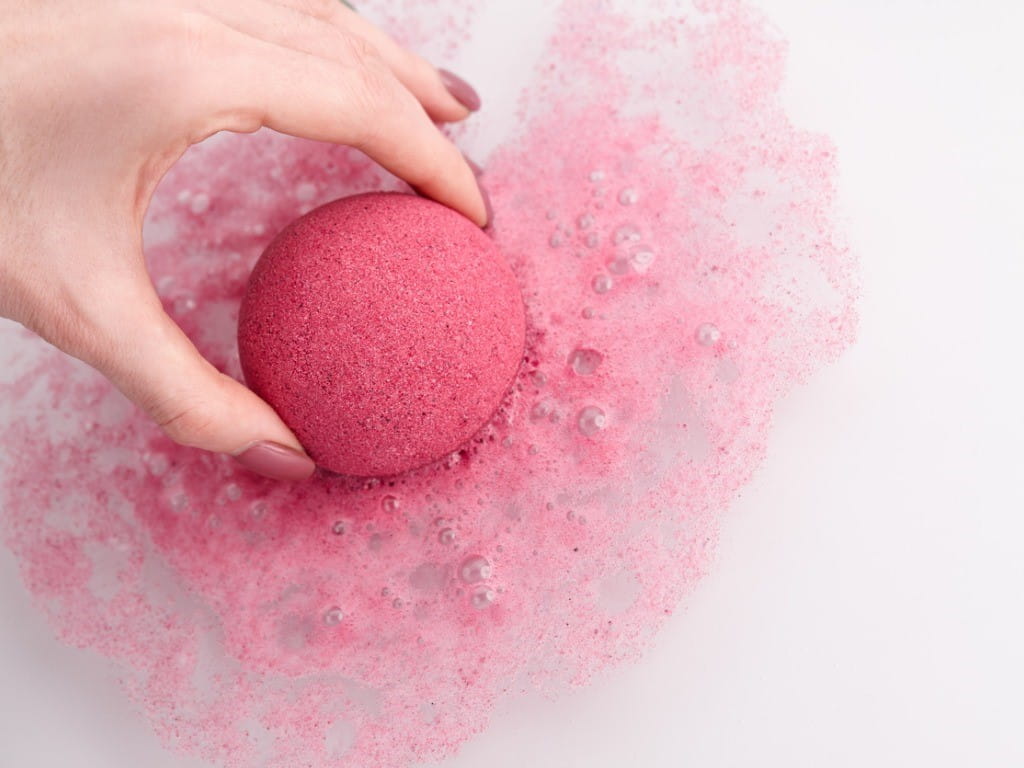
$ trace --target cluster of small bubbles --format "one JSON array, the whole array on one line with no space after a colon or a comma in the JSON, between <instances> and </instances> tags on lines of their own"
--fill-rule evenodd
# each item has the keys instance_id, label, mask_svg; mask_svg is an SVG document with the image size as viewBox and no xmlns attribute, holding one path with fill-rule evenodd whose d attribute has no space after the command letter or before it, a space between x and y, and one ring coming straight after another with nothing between
<instances>
[{"instance_id":1,"label":"cluster of small bubbles","mask_svg":"<svg viewBox=\"0 0 1024 768\"><path fill-rule=\"evenodd\" d=\"M330 626L338 625L343 620L343 612L339 607L333 606L326 611L323 616L323 621L325 625Z\"/></svg>"},{"instance_id":2,"label":"cluster of small bubbles","mask_svg":"<svg viewBox=\"0 0 1024 768\"><path fill-rule=\"evenodd\" d=\"M616 229L613 235L613 241L616 245L631 242L639 242L641 235L639 230L631 224L624 224Z\"/></svg>"},{"instance_id":3,"label":"cluster of small bubbles","mask_svg":"<svg viewBox=\"0 0 1024 768\"><path fill-rule=\"evenodd\" d=\"M438 532L438 540L440 544L447 546L453 545L456 541L457 535L454 529L450 528L445 528Z\"/></svg>"},{"instance_id":4,"label":"cluster of small bubbles","mask_svg":"<svg viewBox=\"0 0 1024 768\"><path fill-rule=\"evenodd\" d=\"M570 355L568 359L568 364L577 375L584 376L588 376L594 374L603 360L603 355L597 350L586 348L576 348Z\"/></svg>"},{"instance_id":5,"label":"cluster of small bubbles","mask_svg":"<svg viewBox=\"0 0 1024 768\"><path fill-rule=\"evenodd\" d=\"M592 227L594 223L594 217L590 214L583 214L578 217L577 221L577 225L579 229L584 230L588 229Z\"/></svg>"},{"instance_id":6,"label":"cluster of small bubbles","mask_svg":"<svg viewBox=\"0 0 1024 768\"><path fill-rule=\"evenodd\" d=\"M620 191L618 198L619 204L626 206L631 206L638 202L639 198L639 195L636 189L631 187L627 187Z\"/></svg>"},{"instance_id":7,"label":"cluster of small bubbles","mask_svg":"<svg viewBox=\"0 0 1024 768\"><path fill-rule=\"evenodd\" d=\"M256 501L251 505L250 512L251 516L255 518L260 518L264 516L267 510L267 504L263 501Z\"/></svg>"},{"instance_id":8,"label":"cluster of small bubbles","mask_svg":"<svg viewBox=\"0 0 1024 768\"><path fill-rule=\"evenodd\" d=\"M553 411L553 406L551 402L546 400L541 400L534 405L530 412L530 418L534 421L539 421L550 417Z\"/></svg>"},{"instance_id":9,"label":"cluster of small bubbles","mask_svg":"<svg viewBox=\"0 0 1024 768\"><path fill-rule=\"evenodd\" d=\"M697 327L695 335L697 342L703 346L713 346L718 343L721 337L721 332L713 323L704 323Z\"/></svg>"},{"instance_id":10,"label":"cluster of small bubbles","mask_svg":"<svg viewBox=\"0 0 1024 768\"><path fill-rule=\"evenodd\" d=\"M196 215L201 215L205 213L209 210L211 202L209 195L205 193L201 193L194 196L191 201L190 208L191 212Z\"/></svg>"},{"instance_id":11,"label":"cluster of small bubbles","mask_svg":"<svg viewBox=\"0 0 1024 768\"><path fill-rule=\"evenodd\" d=\"M577 425L581 434L588 437L593 436L607 427L607 417L605 413L601 408L592 405L587 406L580 410L577 420Z\"/></svg>"},{"instance_id":12,"label":"cluster of small bubbles","mask_svg":"<svg viewBox=\"0 0 1024 768\"><path fill-rule=\"evenodd\" d=\"M381 482L379 478L370 478L365 481L364 486L363 486L365 490L372 490L380 486Z\"/></svg>"},{"instance_id":13,"label":"cluster of small bubbles","mask_svg":"<svg viewBox=\"0 0 1024 768\"><path fill-rule=\"evenodd\" d=\"M400 507L400 503L399 499L392 495L387 495L382 498L381 507L385 513L396 513Z\"/></svg>"},{"instance_id":14,"label":"cluster of small bubbles","mask_svg":"<svg viewBox=\"0 0 1024 768\"><path fill-rule=\"evenodd\" d=\"M459 577L464 583L473 584L484 581L490 577L491 573L491 566L488 560L482 556L478 555L471 555L462 561L459 568Z\"/></svg>"},{"instance_id":15,"label":"cluster of small bubbles","mask_svg":"<svg viewBox=\"0 0 1024 768\"><path fill-rule=\"evenodd\" d=\"M493 605L496 599L496 594L494 590L485 586L481 586L473 591L470 597L470 602L473 608L480 610L488 608Z\"/></svg>"},{"instance_id":16,"label":"cluster of small bubbles","mask_svg":"<svg viewBox=\"0 0 1024 768\"><path fill-rule=\"evenodd\" d=\"M613 286L613 279L608 275L602 274L594 277L592 281L592 287L595 292L599 294L604 294L611 290Z\"/></svg>"},{"instance_id":17,"label":"cluster of small bubbles","mask_svg":"<svg viewBox=\"0 0 1024 768\"><path fill-rule=\"evenodd\" d=\"M232 501L236 501L242 497L242 490L238 484L230 483L225 488L225 496Z\"/></svg>"},{"instance_id":18,"label":"cluster of small bubbles","mask_svg":"<svg viewBox=\"0 0 1024 768\"><path fill-rule=\"evenodd\" d=\"M197 304L195 299L190 295L185 295L175 300L174 305L174 311L178 314L182 314L190 312L196 308Z\"/></svg>"},{"instance_id":19,"label":"cluster of small bubbles","mask_svg":"<svg viewBox=\"0 0 1024 768\"><path fill-rule=\"evenodd\" d=\"M301 202L310 202L316 196L317 190L316 185L310 182L302 182L296 186L294 194L297 200Z\"/></svg>"},{"instance_id":20,"label":"cluster of small bubbles","mask_svg":"<svg viewBox=\"0 0 1024 768\"><path fill-rule=\"evenodd\" d=\"M331 530L334 535L342 535L345 533L346 527L344 522L339 520L334 523Z\"/></svg>"}]
</instances>

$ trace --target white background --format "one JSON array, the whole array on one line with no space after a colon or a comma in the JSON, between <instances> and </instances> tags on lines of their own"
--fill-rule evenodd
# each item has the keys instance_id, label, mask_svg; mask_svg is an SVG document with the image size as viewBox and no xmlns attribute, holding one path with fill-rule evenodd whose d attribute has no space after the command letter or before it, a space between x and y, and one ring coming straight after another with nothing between
<instances>
[{"instance_id":1,"label":"white background","mask_svg":"<svg viewBox=\"0 0 1024 768\"><path fill-rule=\"evenodd\" d=\"M862 332L857 347L781 404L767 462L726 518L717 566L642 663L613 672L556 702L514 701L445 768L668 766L1024 766L1024 469L1021 341L1024 250L1021 222L1024 176L1024 13L1017 2L760 0L791 43L785 101L796 124L831 134L840 149L844 210L863 264ZM198 768L201 764L165 753L140 719L133 715L99 659L56 644L19 583L13 558L0 551L0 767ZM467 49L457 66L487 97L506 76L493 57L514 56L490 45Z\"/></svg>"}]
</instances>

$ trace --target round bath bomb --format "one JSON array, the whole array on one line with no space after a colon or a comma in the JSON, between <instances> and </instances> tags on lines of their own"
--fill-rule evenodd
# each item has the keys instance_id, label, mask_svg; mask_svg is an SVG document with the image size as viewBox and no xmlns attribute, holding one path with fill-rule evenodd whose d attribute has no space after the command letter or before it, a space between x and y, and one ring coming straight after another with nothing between
<instances>
[{"instance_id":1,"label":"round bath bomb","mask_svg":"<svg viewBox=\"0 0 1024 768\"><path fill-rule=\"evenodd\" d=\"M521 363L525 340L525 312L517 280L491 239L469 220L438 203L402 193L370 193L330 202L293 222L267 247L252 273L241 308L238 337L241 362L248 386L273 406L319 466L338 473L361 476L391 475L424 465L457 450L489 420L502 401Z\"/></svg>"}]
</instances>

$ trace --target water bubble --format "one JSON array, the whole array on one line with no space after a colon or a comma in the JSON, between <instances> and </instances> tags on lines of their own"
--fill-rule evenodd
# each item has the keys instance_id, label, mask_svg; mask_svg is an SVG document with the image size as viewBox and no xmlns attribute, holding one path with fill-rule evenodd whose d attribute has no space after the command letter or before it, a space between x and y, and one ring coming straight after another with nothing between
<instances>
[{"instance_id":1,"label":"water bubble","mask_svg":"<svg viewBox=\"0 0 1024 768\"><path fill-rule=\"evenodd\" d=\"M586 237L584 242L587 247L592 249L597 247L600 242L600 238L597 232L590 232Z\"/></svg>"},{"instance_id":2,"label":"water bubble","mask_svg":"<svg viewBox=\"0 0 1024 768\"><path fill-rule=\"evenodd\" d=\"M237 484L231 483L225 487L225 496L230 500L235 501L242 497L242 490Z\"/></svg>"},{"instance_id":3,"label":"water bubble","mask_svg":"<svg viewBox=\"0 0 1024 768\"><path fill-rule=\"evenodd\" d=\"M629 274L630 268L630 264L628 259L620 256L608 262L607 268L612 274L621 275Z\"/></svg>"},{"instance_id":4,"label":"water bubble","mask_svg":"<svg viewBox=\"0 0 1024 768\"><path fill-rule=\"evenodd\" d=\"M493 589L483 586L476 589L470 597L470 602L473 608L480 610L488 608L496 601L496 594Z\"/></svg>"},{"instance_id":5,"label":"water bubble","mask_svg":"<svg viewBox=\"0 0 1024 768\"><path fill-rule=\"evenodd\" d=\"M613 286L613 279L608 275L603 274L594 277L592 283L592 287L595 292L599 294L607 293Z\"/></svg>"},{"instance_id":6,"label":"water bubble","mask_svg":"<svg viewBox=\"0 0 1024 768\"><path fill-rule=\"evenodd\" d=\"M158 477L164 475L169 468L169 462L167 458L164 454L156 454L147 458L146 460L150 473Z\"/></svg>"},{"instance_id":7,"label":"water bubble","mask_svg":"<svg viewBox=\"0 0 1024 768\"><path fill-rule=\"evenodd\" d=\"M695 335L697 342L703 346L713 346L718 343L721 337L721 332L714 324L708 323L703 323L697 329Z\"/></svg>"},{"instance_id":8,"label":"water bubble","mask_svg":"<svg viewBox=\"0 0 1024 768\"><path fill-rule=\"evenodd\" d=\"M179 492L172 497L170 501L171 506L174 511L179 512L184 511L189 505L189 497L183 492Z\"/></svg>"},{"instance_id":9,"label":"water bubble","mask_svg":"<svg viewBox=\"0 0 1024 768\"><path fill-rule=\"evenodd\" d=\"M339 520L334 523L331 530L334 535L342 535L345 533L346 527L344 522Z\"/></svg>"},{"instance_id":10,"label":"water bubble","mask_svg":"<svg viewBox=\"0 0 1024 768\"><path fill-rule=\"evenodd\" d=\"M191 311L195 309L197 305L196 300L190 295L186 295L177 299L174 303L174 310L176 314L183 314Z\"/></svg>"},{"instance_id":11,"label":"water bubble","mask_svg":"<svg viewBox=\"0 0 1024 768\"><path fill-rule=\"evenodd\" d=\"M553 248L559 248L563 243L562 235L560 231L556 231L556 232L552 234L549 240L549 245Z\"/></svg>"},{"instance_id":12,"label":"water bubble","mask_svg":"<svg viewBox=\"0 0 1024 768\"><path fill-rule=\"evenodd\" d=\"M597 350L585 348L576 348L570 355L568 359L568 364L577 375L584 376L593 375L603 360L603 355Z\"/></svg>"},{"instance_id":13,"label":"water bubble","mask_svg":"<svg viewBox=\"0 0 1024 768\"><path fill-rule=\"evenodd\" d=\"M640 246L632 252L630 260L635 271L642 274L648 270L655 260L654 252L645 246Z\"/></svg>"},{"instance_id":14,"label":"water bubble","mask_svg":"<svg viewBox=\"0 0 1024 768\"><path fill-rule=\"evenodd\" d=\"M539 452L539 447L535 444L531 444L528 448L529 455L537 455Z\"/></svg>"},{"instance_id":15,"label":"water bubble","mask_svg":"<svg viewBox=\"0 0 1024 768\"><path fill-rule=\"evenodd\" d=\"M462 581L468 584L474 584L485 580L489 578L491 574L491 566L488 560L482 556L478 555L471 555L462 561L459 568L459 575Z\"/></svg>"},{"instance_id":16,"label":"water bubble","mask_svg":"<svg viewBox=\"0 0 1024 768\"><path fill-rule=\"evenodd\" d=\"M403 605L403 601L399 598L396 597L392 602L392 606L396 609L400 609Z\"/></svg>"},{"instance_id":17,"label":"water bubble","mask_svg":"<svg viewBox=\"0 0 1024 768\"><path fill-rule=\"evenodd\" d=\"M543 387L546 383L546 376L543 372L539 370L534 370L530 375L533 382L538 388Z\"/></svg>"},{"instance_id":18,"label":"water bubble","mask_svg":"<svg viewBox=\"0 0 1024 768\"><path fill-rule=\"evenodd\" d=\"M595 313L593 308L589 307L585 307L581 312L581 316L585 319L590 319L594 317Z\"/></svg>"},{"instance_id":19,"label":"water bubble","mask_svg":"<svg viewBox=\"0 0 1024 768\"><path fill-rule=\"evenodd\" d=\"M453 545L457 537L455 530L451 528L443 528L438 534L438 540L442 545L449 546Z\"/></svg>"},{"instance_id":20,"label":"water bubble","mask_svg":"<svg viewBox=\"0 0 1024 768\"><path fill-rule=\"evenodd\" d=\"M617 228L613 234L613 242L616 244L621 244L629 242L638 242L641 236L639 230L631 224L626 224Z\"/></svg>"},{"instance_id":21,"label":"water bubble","mask_svg":"<svg viewBox=\"0 0 1024 768\"><path fill-rule=\"evenodd\" d=\"M577 423L580 433L588 437L593 436L607 427L607 417L604 411L600 408L596 406L586 406L578 413Z\"/></svg>"},{"instance_id":22,"label":"water bubble","mask_svg":"<svg viewBox=\"0 0 1024 768\"><path fill-rule=\"evenodd\" d=\"M593 170L589 175L590 181L597 182L603 180L605 177L605 173L601 170Z\"/></svg>"},{"instance_id":23,"label":"water bubble","mask_svg":"<svg viewBox=\"0 0 1024 768\"><path fill-rule=\"evenodd\" d=\"M383 587L381 591L381 595L385 597L389 596L390 594L390 589L387 587Z\"/></svg>"},{"instance_id":24,"label":"water bubble","mask_svg":"<svg viewBox=\"0 0 1024 768\"><path fill-rule=\"evenodd\" d=\"M554 209L549 209L546 213L546 218L549 220L553 220L557 217L557 213Z\"/></svg>"},{"instance_id":25,"label":"water bubble","mask_svg":"<svg viewBox=\"0 0 1024 768\"><path fill-rule=\"evenodd\" d=\"M589 214L583 214L578 217L577 221L577 225L579 229L584 230L588 229L593 226L594 222L593 216Z\"/></svg>"},{"instance_id":26,"label":"water bubble","mask_svg":"<svg viewBox=\"0 0 1024 768\"><path fill-rule=\"evenodd\" d=\"M309 202L316 196L317 188L315 184L308 182L304 182L297 185L294 192L296 199L302 202Z\"/></svg>"},{"instance_id":27,"label":"water bubble","mask_svg":"<svg viewBox=\"0 0 1024 768\"><path fill-rule=\"evenodd\" d=\"M263 517L267 510L267 504L263 501L257 501L251 506L250 511L251 516L257 519Z\"/></svg>"},{"instance_id":28,"label":"water bubble","mask_svg":"<svg viewBox=\"0 0 1024 768\"><path fill-rule=\"evenodd\" d=\"M343 612L339 607L335 606L328 609L323 616L323 621L326 626L334 626L340 623L343 618Z\"/></svg>"},{"instance_id":29,"label":"water bubble","mask_svg":"<svg viewBox=\"0 0 1024 768\"><path fill-rule=\"evenodd\" d=\"M619 194L618 200L621 205L628 206L634 205L639 200L639 195L636 189L631 187L624 188Z\"/></svg>"},{"instance_id":30,"label":"water bubble","mask_svg":"<svg viewBox=\"0 0 1024 768\"><path fill-rule=\"evenodd\" d=\"M531 410L530 415L531 420L535 421L539 421L550 416L553 410L553 404L549 401L543 400L536 403Z\"/></svg>"},{"instance_id":31,"label":"water bubble","mask_svg":"<svg viewBox=\"0 0 1024 768\"><path fill-rule=\"evenodd\" d=\"M191 201L190 209L194 215L201 215L209 210L211 202L209 195L205 193L201 193L194 196Z\"/></svg>"},{"instance_id":32,"label":"water bubble","mask_svg":"<svg viewBox=\"0 0 1024 768\"><path fill-rule=\"evenodd\" d=\"M191 196L191 191L187 189L183 189L178 193L177 197L177 201L182 204L188 201Z\"/></svg>"},{"instance_id":33,"label":"water bubble","mask_svg":"<svg viewBox=\"0 0 1024 768\"><path fill-rule=\"evenodd\" d=\"M400 503L399 499L392 495L388 495L383 497L381 504L382 510L386 513L395 513L400 507Z\"/></svg>"}]
</instances>

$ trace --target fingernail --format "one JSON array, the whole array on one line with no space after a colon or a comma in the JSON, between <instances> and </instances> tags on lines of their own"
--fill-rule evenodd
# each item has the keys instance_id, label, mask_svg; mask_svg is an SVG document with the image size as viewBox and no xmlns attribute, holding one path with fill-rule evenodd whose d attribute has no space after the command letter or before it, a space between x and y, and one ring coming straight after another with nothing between
<instances>
[{"instance_id":1,"label":"fingernail","mask_svg":"<svg viewBox=\"0 0 1024 768\"><path fill-rule=\"evenodd\" d=\"M298 481L308 479L315 469L315 464L309 457L289 447L269 441L261 441L250 446L234 457L240 465L253 472L275 479L289 481Z\"/></svg>"},{"instance_id":2,"label":"fingernail","mask_svg":"<svg viewBox=\"0 0 1024 768\"><path fill-rule=\"evenodd\" d=\"M351 3L346 0L340 0L342 4L349 8L350 10L355 11L356 11L356 9Z\"/></svg>"},{"instance_id":3,"label":"fingernail","mask_svg":"<svg viewBox=\"0 0 1024 768\"><path fill-rule=\"evenodd\" d=\"M488 193L482 184L479 179L477 179L478 187L484 203L486 212L487 219L484 228L488 227L493 223L494 213L491 201Z\"/></svg>"},{"instance_id":4,"label":"fingernail","mask_svg":"<svg viewBox=\"0 0 1024 768\"><path fill-rule=\"evenodd\" d=\"M467 155L463 154L464 159L471 169L476 177L482 176L484 172L484 169Z\"/></svg>"},{"instance_id":5,"label":"fingernail","mask_svg":"<svg viewBox=\"0 0 1024 768\"><path fill-rule=\"evenodd\" d=\"M482 104L480 97L474 88L460 77L447 70L441 69L439 71L443 84L452 96L467 109L473 112L479 110Z\"/></svg>"}]
</instances>

